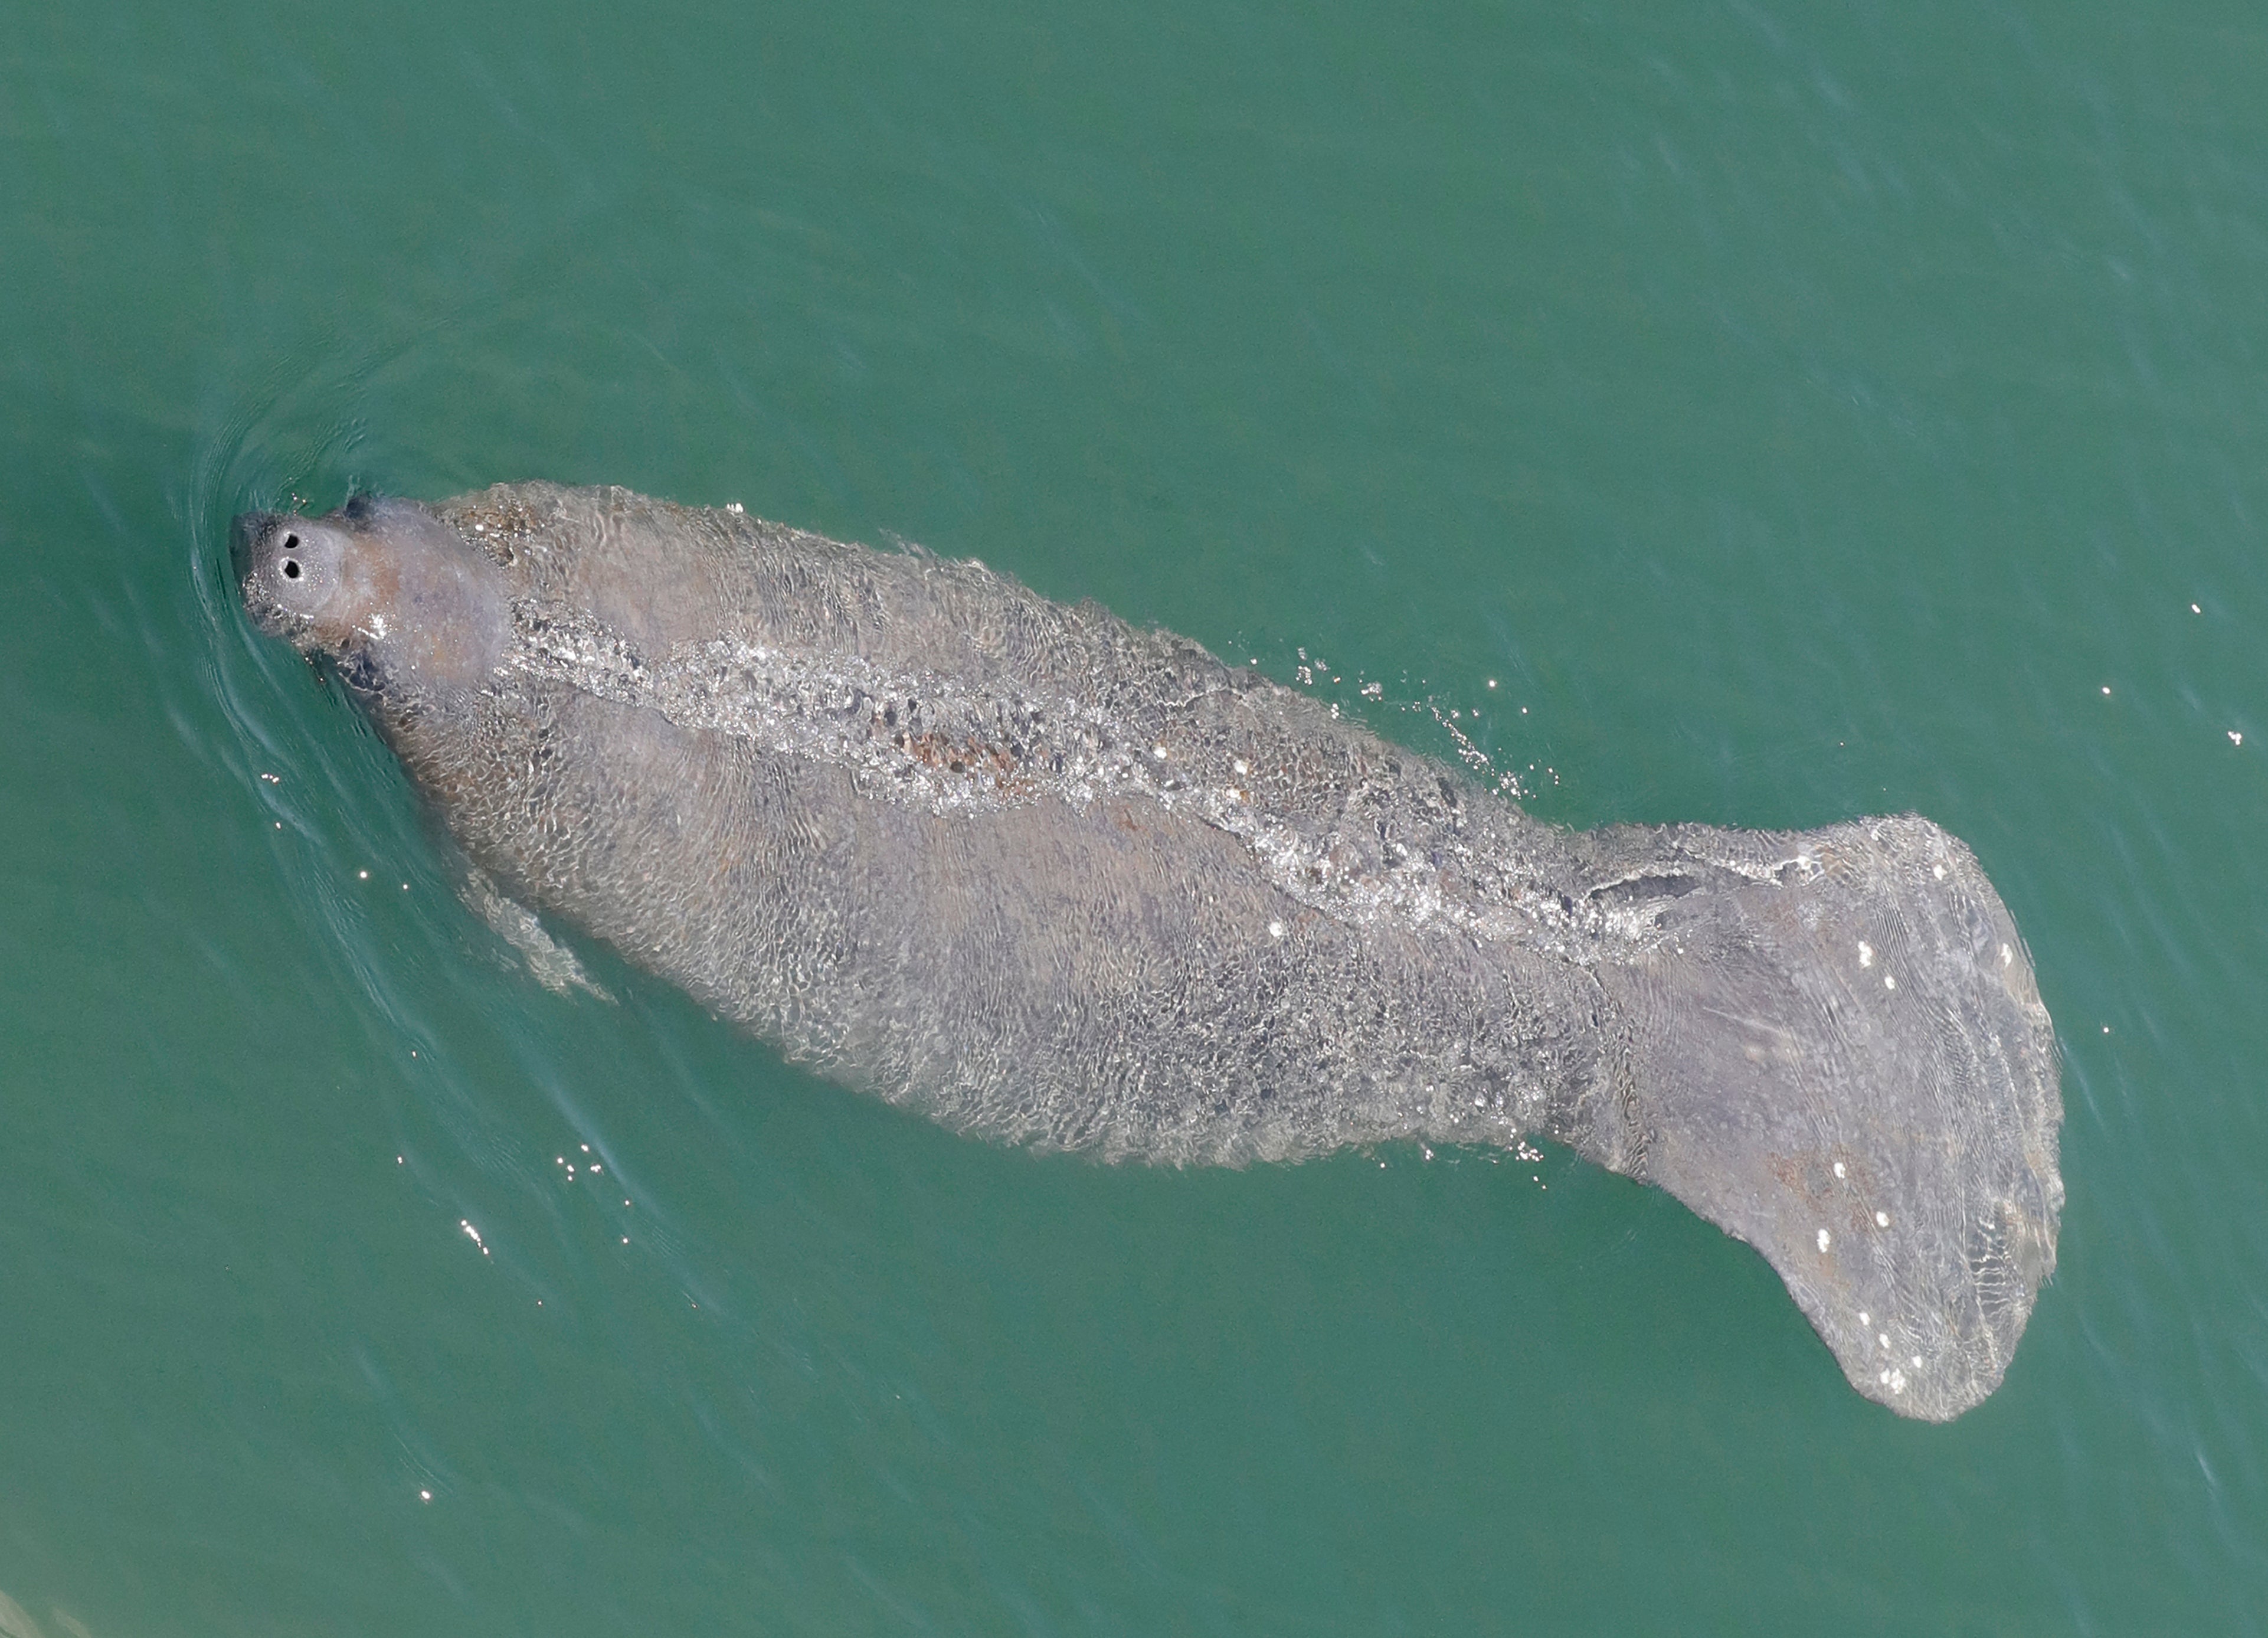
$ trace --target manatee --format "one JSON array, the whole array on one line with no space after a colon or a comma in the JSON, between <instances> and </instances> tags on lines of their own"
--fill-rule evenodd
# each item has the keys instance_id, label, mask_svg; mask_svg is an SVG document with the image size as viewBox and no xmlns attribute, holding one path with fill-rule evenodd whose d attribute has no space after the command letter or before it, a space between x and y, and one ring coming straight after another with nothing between
<instances>
[{"instance_id":1,"label":"manatee","mask_svg":"<svg viewBox=\"0 0 2268 1638\"><path fill-rule=\"evenodd\" d=\"M247 513L233 531L242 597L255 623L325 664L370 716L471 862L515 898L610 945L820 1074L989 1140L1122 1162L1245 1166L1391 1142L1512 1147L1534 1135L1668 1193L1768 1259L1859 1393L1909 1417L1950 1420L1999 1383L2054 1258L2060 1206L2058 1051L2023 940L1969 848L1921 816L1870 817L1800 832L1626 824L1576 833L1530 818L1506 796L1182 638L1047 600L980 564L842 543L727 509L691 509L626 491L525 483L431 504L363 497L323 517Z\"/></svg>"}]
</instances>

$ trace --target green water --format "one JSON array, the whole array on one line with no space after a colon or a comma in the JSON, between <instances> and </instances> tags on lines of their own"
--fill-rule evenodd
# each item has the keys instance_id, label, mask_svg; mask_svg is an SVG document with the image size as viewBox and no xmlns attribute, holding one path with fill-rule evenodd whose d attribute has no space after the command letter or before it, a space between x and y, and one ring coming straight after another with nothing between
<instances>
[{"instance_id":1,"label":"green water","mask_svg":"<svg viewBox=\"0 0 2268 1638\"><path fill-rule=\"evenodd\" d=\"M30 4L9 13L0 83L0 1585L44 1634L2249 1633L2268 1629L2268 881L2259 829L2268 783L2268 23L2237 4L1502 6L502 6ZM1550 818L1794 825L1916 808L1971 843L2028 934L2066 1049L2062 1263L2000 1392L1948 1428L1908 1424L1858 1398L1762 1261L1668 1200L1552 1153L1535 1166L1397 1149L1248 1174L1161 1175L986 1149L815 1082L599 952L616 1006L546 993L465 908L397 771L334 693L243 624L223 572L231 513L363 485L421 496L529 476L619 483L875 541L893 532L1257 660L1438 755L1455 719Z\"/></svg>"}]
</instances>

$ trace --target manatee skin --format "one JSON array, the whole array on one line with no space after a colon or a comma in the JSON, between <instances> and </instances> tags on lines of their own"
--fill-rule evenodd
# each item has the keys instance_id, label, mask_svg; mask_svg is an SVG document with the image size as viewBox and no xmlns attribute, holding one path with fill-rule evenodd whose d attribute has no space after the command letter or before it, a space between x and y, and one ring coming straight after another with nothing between
<instances>
[{"instance_id":1,"label":"manatee skin","mask_svg":"<svg viewBox=\"0 0 2268 1638\"><path fill-rule=\"evenodd\" d=\"M847 545L741 514L541 483L500 486L435 505L360 498L325 518L247 514L235 530L242 595L256 623L335 668L475 865L823 1074L990 1140L1158 1163L1243 1165L1395 1140L1504 1147L1536 1133L1672 1194L1770 1260L1859 1392L1911 1417L1951 1419L1999 1384L2053 1259L2060 1208L2058 1052L2023 941L1969 849L1919 816L1867 819L1793 834L1671 825L1570 833L1188 640L1045 600L979 564Z\"/></svg>"}]
</instances>

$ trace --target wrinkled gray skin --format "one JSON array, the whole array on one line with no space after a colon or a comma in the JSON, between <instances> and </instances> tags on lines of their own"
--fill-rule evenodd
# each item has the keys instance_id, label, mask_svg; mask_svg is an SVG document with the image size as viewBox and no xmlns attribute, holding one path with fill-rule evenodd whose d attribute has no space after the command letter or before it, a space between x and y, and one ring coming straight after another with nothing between
<instances>
[{"instance_id":1,"label":"wrinkled gray skin","mask_svg":"<svg viewBox=\"0 0 2268 1638\"><path fill-rule=\"evenodd\" d=\"M1184 639L1044 600L978 564L864 550L726 512L531 483L438 504L359 500L325 518L245 516L235 542L245 602L261 626L334 663L472 859L531 904L567 919L824 1074L986 1138L1119 1160L1241 1165L1395 1140L1504 1146L1535 1133L1671 1194L1767 1257L1860 1392L1904 1414L1943 1420L1979 1402L1999 1382L2053 1258L2059 1207L2058 1051L2022 941L1968 848L1918 816L1865 820L1796 834L1625 826L1573 835Z\"/></svg>"}]
</instances>

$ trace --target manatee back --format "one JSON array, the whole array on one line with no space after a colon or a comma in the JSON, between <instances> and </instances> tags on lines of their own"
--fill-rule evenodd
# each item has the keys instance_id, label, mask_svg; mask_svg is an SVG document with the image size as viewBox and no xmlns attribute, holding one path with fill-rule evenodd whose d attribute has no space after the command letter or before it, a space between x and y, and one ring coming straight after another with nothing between
<instances>
[{"instance_id":1,"label":"manatee back","mask_svg":"<svg viewBox=\"0 0 2268 1638\"><path fill-rule=\"evenodd\" d=\"M440 508L512 581L515 654L481 719L429 723L407 756L474 854L543 907L561 912L822 1071L993 1138L1178 1163L1294 1157L1392 1137L1506 1143L1535 1131L1668 1192L1768 1258L1861 1391L1909 1415L1950 1417L1998 1383L2053 1258L2061 1192L2055 1041L2014 926L1966 847L1926 820L1872 820L1796 835L1684 827L1569 835L1186 641L1042 599L978 565L866 550L726 513L695 512L630 493L504 485Z\"/></svg>"}]
</instances>

